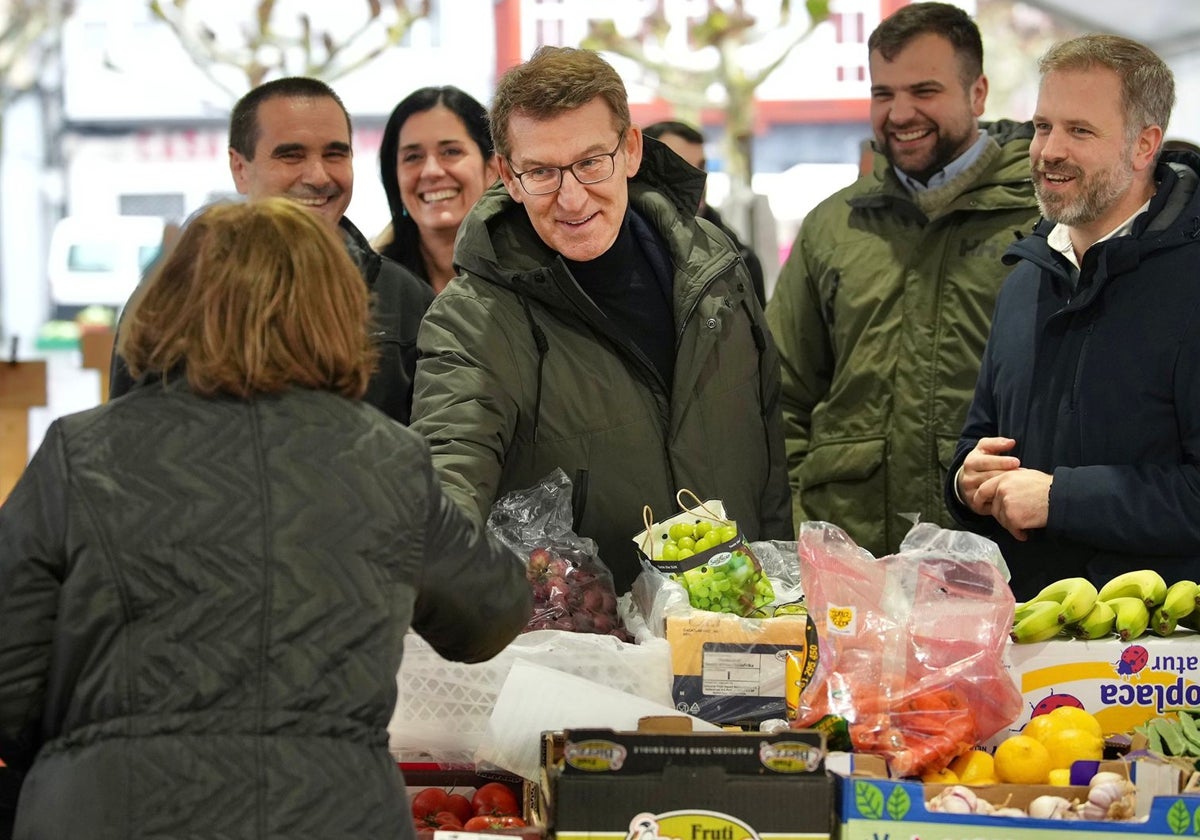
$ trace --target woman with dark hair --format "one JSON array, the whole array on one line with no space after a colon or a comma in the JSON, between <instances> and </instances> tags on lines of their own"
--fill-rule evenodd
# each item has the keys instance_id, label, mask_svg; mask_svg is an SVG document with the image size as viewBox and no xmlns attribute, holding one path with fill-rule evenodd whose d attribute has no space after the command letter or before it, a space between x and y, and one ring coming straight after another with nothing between
<instances>
[{"instance_id":1,"label":"woman with dark hair","mask_svg":"<svg viewBox=\"0 0 1200 840\"><path fill-rule=\"evenodd\" d=\"M404 780L386 746L405 634L410 627L445 658L475 662L495 655L526 625L532 600L521 562L442 495L424 440L361 400L377 355L369 336L368 289L333 229L312 212L283 198L211 207L192 220L130 305L119 341L137 383L124 397L56 421L0 511L0 759L26 774L17 805L14 837L229 838L326 837L412 840Z\"/></svg>"},{"instance_id":2,"label":"woman with dark hair","mask_svg":"<svg viewBox=\"0 0 1200 840\"><path fill-rule=\"evenodd\" d=\"M392 112L385 127L380 149L380 173L391 216L391 222L372 244L381 252L426 279L437 293L454 277L453 250L458 228L465 215L488 187L496 181L498 173L485 107L464 91L452 86L420 88L403 99Z\"/></svg>"}]
</instances>

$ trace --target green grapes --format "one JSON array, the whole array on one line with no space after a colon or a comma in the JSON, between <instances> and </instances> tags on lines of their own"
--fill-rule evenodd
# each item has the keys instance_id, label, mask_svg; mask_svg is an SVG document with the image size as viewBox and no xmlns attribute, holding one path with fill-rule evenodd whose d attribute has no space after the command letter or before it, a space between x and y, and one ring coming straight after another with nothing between
<instances>
[{"instance_id":1,"label":"green grapes","mask_svg":"<svg viewBox=\"0 0 1200 840\"><path fill-rule=\"evenodd\" d=\"M688 592L690 605L698 609L748 616L761 611L775 600L772 583L743 543L734 543L738 536L736 523L699 520L691 523L679 522L671 525L665 533L656 560L681 563L699 555L706 561L672 574L671 578L682 585ZM714 553L714 549L727 546L727 553Z\"/></svg>"}]
</instances>

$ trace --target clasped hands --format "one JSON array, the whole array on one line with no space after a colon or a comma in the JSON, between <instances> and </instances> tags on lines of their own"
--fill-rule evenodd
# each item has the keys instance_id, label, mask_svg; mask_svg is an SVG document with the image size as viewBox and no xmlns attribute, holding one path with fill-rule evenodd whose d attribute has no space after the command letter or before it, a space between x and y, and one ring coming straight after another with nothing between
<instances>
[{"instance_id":1,"label":"clasped hands","mask_svg":"<svg viewBox=\"0 0 1200 840\"><path fill-rule=\"evenodd\" d=\"M957 477L957 486L960 498L975 514L991 516L1017 540L1027 541L1029 530L1045 527L1048 518L1049 492L1053 476L1040 471L1022 468L1018 458L1007 454L1016 444L1016 440L1000 437L981 438L975 447L967 456Z\"/></svg>"}]
</instances>

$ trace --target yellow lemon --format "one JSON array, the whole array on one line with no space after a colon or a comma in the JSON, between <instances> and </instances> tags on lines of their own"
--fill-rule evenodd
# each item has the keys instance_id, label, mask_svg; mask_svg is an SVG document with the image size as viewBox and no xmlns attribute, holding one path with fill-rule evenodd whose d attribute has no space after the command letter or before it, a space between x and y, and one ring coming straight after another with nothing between
<instances>
[{"instance_id":1,"label":"yellow lemon","mask_svg":"<svg viewBox=\"0 0 1200 840\"><path fill-rule=\"evenodd\" d=\"M985 751L972 749L954 759L948 767L957 775L960 783L969 786L995 783L996 778L993 755Z\"/></svg>"},{"instance_id":2,"label":"yellow lemon","mask_svg":"<svg viewBox=\"0 0 1200 840\"><path fill-rule=\"evenodd\" d=\"M1070 706L1059 706L1044 716L1058 729L1069 728L1077 728L1093 732L1097 737L1103 737L1104 733L1100 723L1093 715L1081 708Z\"/></svg>"},{"instance_id":3,"label":"yellow lemon","mask_svg":"<svg viewBox=\"0 0 1200 840\"><path fill-rule=\"evenodd\" d=\"M1055 786L1070 786L1071 783L1070 778L1071 771L1067 768L1056 768L1050 770L1048 774L1048 784Z\"/></svg>"},{"instance_id":4,"label":"yellow lemon","mask_svg":"<svg viewBox=\"0 0 1200 840\"><path fill-rule=\"evenodd\" d=\"M922 774L921 778L924 783L935 784L957 784L959 781L957 774L952 770L948 768L937 771L930 770Z\"/></svg>"},{"instance_id":5,"label":"yellow lemon","mask_svg":"<svg viewBox=\"0 0 1200 840\"><path fill-rule=\"evenodd\" d=\"M1049 754L1052 768L1069 768L1075 760L1100 760L1103 754L1104 739L1089 730L1078 728L1067 728L1051 732L1043 743Z\"/></svg>"},{"instance_id":6,"label":"yellow lemon","mask_svg":"<svg viewBox=\"0 0 1200 840\"><path fill-rule=\"evenodd\" d=\"M994 755L995 775L1000 782L1018 784L1034 785L1046 783L1051 769L1051 759L1048 750L1040 741L1026 735L1015 735L1006 739L998 746Z\"/></svg>"},{"instance_id":7,"label":"yellow lemon","mask_svg":"<svg viewBox=\"0 0 1200 840\"><path fill-rule=\"evenodd\" d=\"M1035 739L1039 741L1044 742L1047 736L1056 729L1055 721L1050 719L1048 714L1044 714L1032 717L1022 730L1021 734Z\"/></svg>"}]
</instances>

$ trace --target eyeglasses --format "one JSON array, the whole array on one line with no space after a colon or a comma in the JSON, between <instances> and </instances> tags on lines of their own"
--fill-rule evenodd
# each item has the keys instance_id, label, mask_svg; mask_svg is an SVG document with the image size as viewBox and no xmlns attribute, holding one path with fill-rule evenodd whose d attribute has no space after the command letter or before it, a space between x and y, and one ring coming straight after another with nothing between
<instances>
[{"instance_id":1,"label":"eyeglasses","mask_svg":"<svg viewBox=\"0 0 1200 840\"><path fill-rule=\"evenodd\" d=\"M514 172L515 177L519 180L524 190L531 195L544 195L554 193L560 189L565 171L569 170L580 184L589 185L605 181L613 175L615 170L615 156L619 151L624 139L623 132L612 152L591 156L561 167L549 166L540 166L518 173Z\"/></svg>"}]
</instances>

